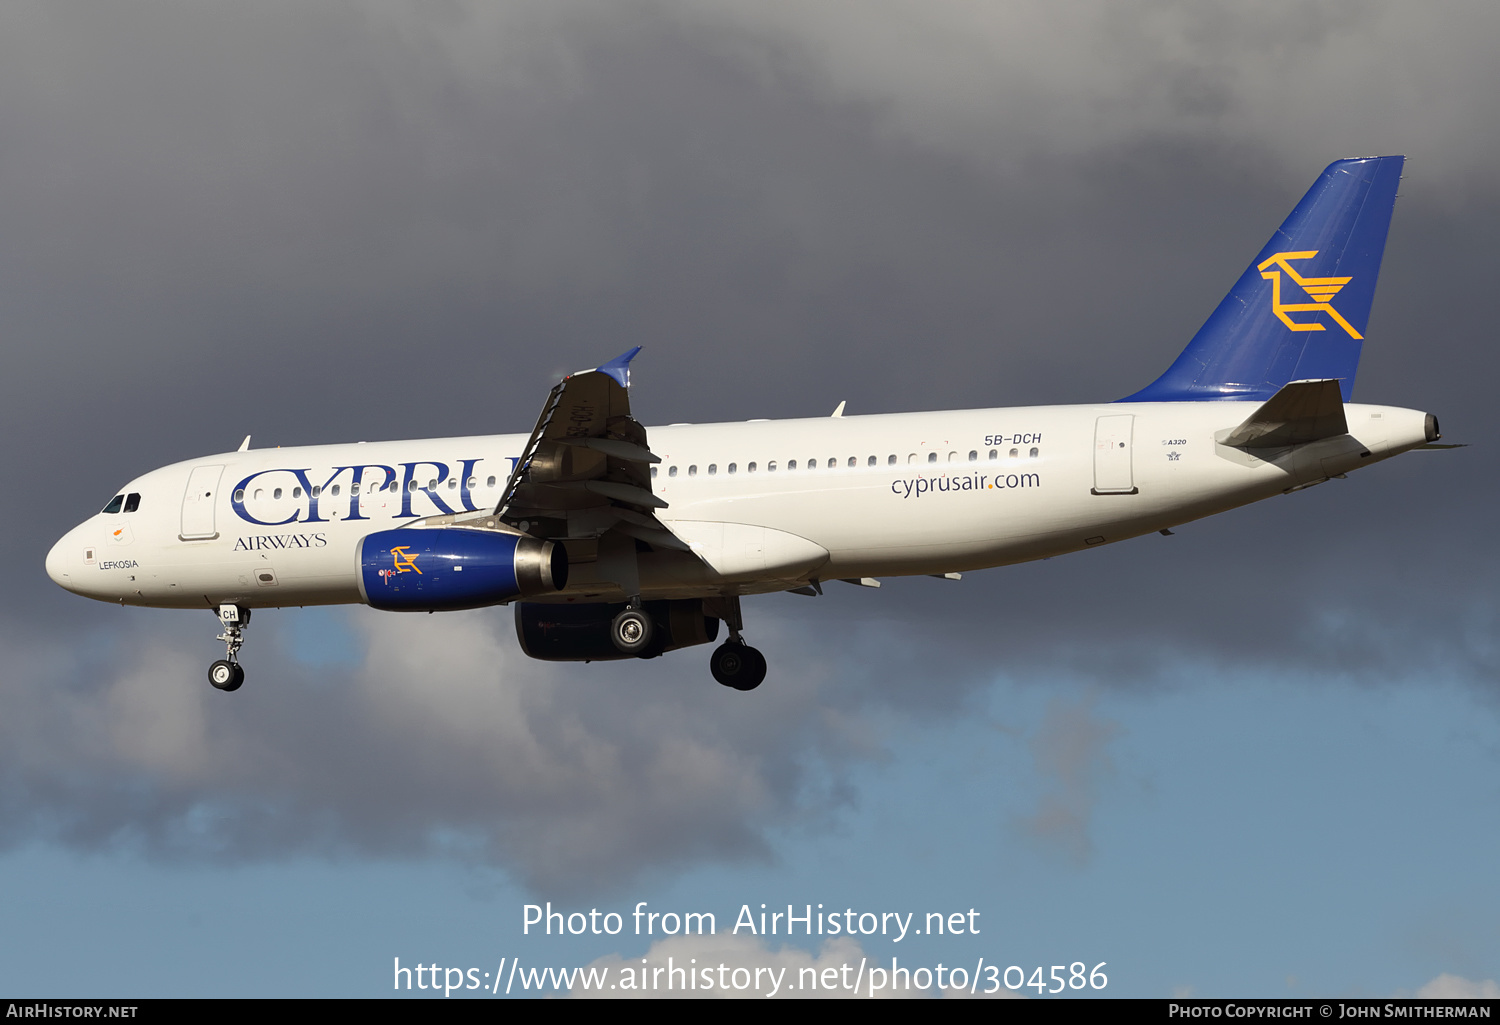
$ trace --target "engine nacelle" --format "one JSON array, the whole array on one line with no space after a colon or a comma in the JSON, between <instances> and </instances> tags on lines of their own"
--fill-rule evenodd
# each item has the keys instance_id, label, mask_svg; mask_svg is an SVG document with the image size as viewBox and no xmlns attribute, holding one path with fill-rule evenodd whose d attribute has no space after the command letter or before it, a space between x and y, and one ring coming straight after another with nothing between
<instances>
[{"instance_id":1,"label":"engine nacelle","mask_svg":"<svg viewBox=\"0 0 1500 1025\"><path fill-rule=\"evenodd\" d=\"M565 586L569 567L564 546L524 535L456 527L400 528L365 535L357 549L361 595L369 606L388 611L437 611L484 607L524 597L553 593Z\"/></svg>"},{"instance_id":2,"label":"engine nacelle","mask_svg":"<svg viewBox=\"0 0 1500 1025\"><path fill-rule=\"evenodd\" d=\"M515 622L521 649L531 658L550 661L598 661L653 656L669 650L711 642L717 638L720 620L704 615L702 601L698 599L645 601L642 606L654 621L657 638L646 655L634 656L621 653L612 642L610 629L613 619L627 607L624 603L557 604L521 602L515 606Z\"/></svg>"}]
</instances>

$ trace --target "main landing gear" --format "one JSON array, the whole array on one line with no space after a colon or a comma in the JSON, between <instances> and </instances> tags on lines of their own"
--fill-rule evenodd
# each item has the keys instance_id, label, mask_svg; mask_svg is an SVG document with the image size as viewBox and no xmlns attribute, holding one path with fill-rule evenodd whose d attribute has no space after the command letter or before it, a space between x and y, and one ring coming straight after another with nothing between
<instances>
[{"instance_id":1,"label":"main landing gear","mask_svg":"<svg viewBox=\"0 0 1500 1025\"><path fill-rule=\"evenodd\" d=\"M237 655L244 642L243 633L251 618L250 609L226 603L219 607L218 614L225 631L216 638L226 643L226 658L213 662L208 671L209 682L217 689L228 692L238 690L244 680L244 670L237 660Z\"/></svg>"},{"instance_id":2,"label":"main landing gear","mask_svg":"<svg viewBox=\"0 0 1500 1025\"><path fill-rule=\"evenodd\" d=\"M738 595L704 601L705 612L724 621L730 632L730 638L714 651L710 659L710 670L716 681L725 686L742 691L751 691L763 683L767 670L766 660L758 650L746 644L740 634L743 626Z\"/></svg>"},{"instance_id":3,"label":"main landing gear","mask_svg":"<svg viewBox=\"0 0 1500 1025\"><path fill-rule=\"evenodd\" d=\"M743 643L741 639L731 639L718 647L711 656L710 667L713 676L720 684L742 691L754 690L764 680L767 670L767 664L763 655L756 649Z\"/></svg>"},{"instance_id":4,"label":"main landing gear","mask_svg":"<svg viewBox=\"0 0 1500 1025\"><path fill-rule=\"evenodd\" d=\"M629 606L615 617L611 624L611 640L615 647L624 654L644 657L655 639L655 627L651 617L643 608L639 607L639 599L635 599Z\"/></svg>"}]
</instances>

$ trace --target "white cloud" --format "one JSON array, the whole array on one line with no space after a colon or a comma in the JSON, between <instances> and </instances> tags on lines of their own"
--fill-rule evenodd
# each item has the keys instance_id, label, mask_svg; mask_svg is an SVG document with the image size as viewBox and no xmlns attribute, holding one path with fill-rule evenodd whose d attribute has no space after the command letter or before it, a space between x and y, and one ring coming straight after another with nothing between
<instances>
[{"instance_id":1,"label":"white cloud","mask_svg":"<svg viewBox=\"0 0 1500 1025\"><path fill-rule=\"evenodd\" d=\"M864 711L829 700L827 669L816 655L786 651L776 676L753 696L721 688L707 674L707 647L647 662L557 665L530 661L515 647L508 610L406 617L354 608L340 613L359 639L360 665L309 667L280 654L284 612L258 616L246 646L247 682L232 696L210 689L199 657L211 651L211 617L201 616L202 643L172 630L185 619L141 619L152 632L122 643L103 671L41 651L15 635L0 643L11 669L0 683L6 715L0 722L0 799L14 802L6 821L16 831L32 816L66 839L91 845L126 836L152 850L179 854L203 848L254 858L355 848L376 855L421 856L437 853L499 864L551 895L611 889L640 874L711 860L763 860L769 856L764 831L814 815L820 822L848 796L838 779L852 765L879 753Z\"/></svg>"},{"instance_id":2,"label":"white cloud","mask_svg":"<svg viewBox=\"0 0 1500 1025\"><path fill-rule=\"evenodd\" d=\"M1443 973L1420 987L1414 995L1418 998L1445 999L1500 999L1500 985L1493 979L1474 981L1448 973Z\"/></svg>"},{"instance_id":3,"label":"white cloud","mask_svg":"<svg viewBox=\"0 0 1500 1025\"><path fill-rule=\"evenodd\" d=\"M970 997L968 990L949 989L947 973L941 993L936 987L933 965L896 956L896 963L867 955L856 940L845 936L824 941L816 953L786 944L774 949L761 937L721 932L715 935L670 937L654 942L642 958L625 958L615 953L592 962L585 971L606 972L609 982L619 985L628 977L630 989L573 990L574 997L723 998L871 998ZM1002 986L993 996L1018 997ZM978 990L989 984L982 980Z\"/></svg>"}]
</instances>

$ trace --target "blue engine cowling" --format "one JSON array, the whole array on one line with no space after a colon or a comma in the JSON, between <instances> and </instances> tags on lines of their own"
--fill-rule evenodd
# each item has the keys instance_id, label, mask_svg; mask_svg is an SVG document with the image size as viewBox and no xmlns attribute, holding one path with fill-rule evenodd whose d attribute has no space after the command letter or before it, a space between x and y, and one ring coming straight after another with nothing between
<instances>
[{"instance_id":1,"label":"blue engine cowling","mask_svg":"<svg viewBox=\"0 0 1500 1025\"><path fill-rule=\"evenodd\" d=\"M457 527L402 528L372 533L362 539L357 550L360 589L365 602L375 608L390 611L437 611L485 607L525 597L554 593L566 585L568 562L564 546L525 535Z\"/></svg>"}]
</instances>

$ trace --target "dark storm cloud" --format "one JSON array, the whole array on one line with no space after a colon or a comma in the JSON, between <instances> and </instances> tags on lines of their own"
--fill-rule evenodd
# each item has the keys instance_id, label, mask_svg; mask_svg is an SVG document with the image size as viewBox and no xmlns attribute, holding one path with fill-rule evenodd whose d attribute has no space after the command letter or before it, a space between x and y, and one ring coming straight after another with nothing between
<instances>
[{"instance_id":1,"label":"dark storm cloud","mask_svg":"<svg viewBox=\"0 0 1500 1025\"><path fill-rule=\"evenodd\" d=\"M554 3L542 6L8 6L0 17L0 322L9 358L0 411L5 437L13 584L0 599L6 660L1 775L8 841L41 834L155 850L454 852L498 861L547 886L607 886L649 867L765 854L765 829L845 806L847 766L879 754L883 715L952 715L990 678L1158 687L1191 666L1267 669L1386 682L1440 669L1493 688L1494 456L1484 448L1411 455L1320 488L1114 548L942 582L923 579L750 601L751 635L772 656L773 679L730 720L695 651L629 667L540 667L515 653L502 613L454 621L357 615L362 662L316 671L277 651L278 619L258 618L246 656L258 669L236 704L206 692L200 675L213 647L210 616L110 610L63 593L41 575L42 553L133 474L256 438L257 445L526 430L554 378L641 343L633 401L646 423L824 414L845 398L854 413L1108 399L1135 390L1163 370L1322 167L1334 157L1378 151L1410 153L1357 390L1359 398L1435 410L1453 439L1483 442L1497 368L1486 296L1500 206L1493 178L1491 9L1457 4L1436 17L1379 5L1023 5Z\"/></svg>"},{"instance_id":2,"label":"dark storm cloud","mask_svg":"<svg viewBox=\"0 0 1500 1025\"><path fill-rule=\"evenodd\" d=\"M1073 704L1051 701L1044 719L1031 744L1037 775L1049 782L1034 812L1018 823L1025 834L1076 864L1086 863L1093 851L1088 827L1103 781L1114 774L1106 748L1119 731L1119 725L1094 714L1091 700Z\"/></svg>"},{"instance_id":3,"label":"dark storm cloud","mask_svg":"<svg viewBox=\"0 0 1500 1025\"><path fill-rule=\"evenodd\" d=\"M363 657L338 665L307 665L282 648L284 613L258 615L253 700L234 704L203 685L188 623L125 648L107 668L7 637L7 653L22 671L8 679L0 737L7 755L0 779L0 821L7 844L39 835L85 846L133 850L164 858L258 859L294 853L335 854L352 851L399 857L439 855L504 864L523 882L557 893L609 890L644 871L663 872L705 859L766 860L765 828L835 813L848 799L819 762L841 765L870 753L869 724L856 712L821 707L832 669L809 660L797 686L729 715L733 693L701 683L701 665L627 664L589 682L567 668L529 662L515 648L507 614L480 613L438 617L392 617L361 611L352 617Z\"/></svg>"}]
</instances>

